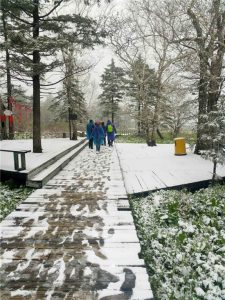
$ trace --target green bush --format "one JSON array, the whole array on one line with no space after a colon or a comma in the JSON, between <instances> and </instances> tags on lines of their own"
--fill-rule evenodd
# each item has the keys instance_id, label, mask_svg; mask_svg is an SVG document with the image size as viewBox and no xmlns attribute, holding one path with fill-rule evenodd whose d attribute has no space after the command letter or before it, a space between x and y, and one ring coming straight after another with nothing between
<instances>
[{"instance_id":1,"label":"green bush","mask_svg":"<svg viewBox=\"0 0 225 300\"><path fill-rule=\"evenodd\" d=\"M153 292L156 300L166 300L171 299L188 300L203 299L208 300L225 299L225 230L225 186L218 185L192 193L185 191L162 191L154 193L145 198L137 199L131 199L131 205L135 221L138 234L142 248L142 257L144 257L147 267Z\"/></svg>"},{"instance_id":2,"label":"green bush","mask_svg":"<svg viewBox=\"0 0 225 300\"><path fill-rule=\"evenodd\" d=\"M22 186L19 186L19 187L12 182L8 182L6 183L0 183L0 221L4 219L7 215L15 209L17 205L28 197L28 195L32 193L33 189Z\"/></svg>"}]
</instances>

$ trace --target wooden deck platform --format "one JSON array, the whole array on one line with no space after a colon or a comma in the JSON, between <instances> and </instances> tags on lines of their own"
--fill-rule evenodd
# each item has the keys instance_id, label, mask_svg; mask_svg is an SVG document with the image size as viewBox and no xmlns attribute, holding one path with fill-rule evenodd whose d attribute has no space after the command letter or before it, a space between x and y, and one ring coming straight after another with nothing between
<instances>
[{"instance_id":1,"label":"wooden deck platform","mask_svg":"<svg viewBox=\"0 0 225 300\"><path fill-rule=\"evenodd\" d=\"M34 153L31 151L32 147L32 140L4 140L0 142L1 155L0 166L1 181L7 180L12 178L16 181L22 184L26 184L27 186L36 187L36 188L41 187L45 184L55 175L84 148L87 144L86 138L78 138L78 140L74 141L64 138L60 138L56 139L42 139L42 145L43 149L42 153ZM26 150L30 152L26 154L26 170L15 170L14 165L14 161L12 153L3 151L8 150Z\"/></svg>"},{"instance_id":2,"label":"wooden deck platform","mask_svg":"<svg viewBox=\"0 0 225 300\"><path fill-rule=\"evenodd\" d=\"M193 154L188 148L187 155L179 156L174 155L175 150L173 144L159 144L155 147L150 147L145 144L119 144L115 144L119 158L126 190L128 194L135 195L143 194L162 189L189 187L204 187L211 181L213 166L212 162L204 159L201 156ZM218 175L225 178L225 166L218 166L217 170Z\"/></svg>"}]
</instances>

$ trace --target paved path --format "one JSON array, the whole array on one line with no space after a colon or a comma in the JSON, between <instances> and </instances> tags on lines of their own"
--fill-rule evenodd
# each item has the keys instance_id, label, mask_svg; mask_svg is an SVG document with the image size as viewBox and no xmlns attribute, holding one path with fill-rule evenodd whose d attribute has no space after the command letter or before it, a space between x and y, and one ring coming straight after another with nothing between
<instances>
[{"instance_id":1,"label":"paved path","mask_svg":"<svg viewBox=\"0 0 225 300\"><path fill-rule=\"evenodd\" d=\"M99 155L88 149L84 150L42 189L38 189L0 224L2 241L1 248L2 256L0 276L1 280L1 300L39 299L56 300L62 299L67 300L72 299L83 300L100 299L104 300L137 299L151 299L152 295L143 261L137 257L140 249L132 217L131 212L126 210L118 210L118 206L126 208L128 204L119 167L116 151L109 148L104 147Z\"/></svg>"}]
</instances>

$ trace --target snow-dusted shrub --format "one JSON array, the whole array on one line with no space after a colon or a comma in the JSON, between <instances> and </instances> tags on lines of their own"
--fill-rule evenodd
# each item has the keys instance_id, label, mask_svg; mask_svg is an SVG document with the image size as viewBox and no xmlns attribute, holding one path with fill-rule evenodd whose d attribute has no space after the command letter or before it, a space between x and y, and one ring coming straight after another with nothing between
<instances>
[{"instance_id":1,"label":"snow-dusted shrub","mask_svg":"<svg viewBox=\"0 0 225 300\"><path fill-rule=\"evenodd\" d=\"M29 194L33 191L31 188L27 188L22 186L20 187L16 187L12 185L0 183L0 221L5 218L8 214L14 210L18 204L19 203L27 198Z\"/></svg>"},{"instance_id":2,"label":"snow-dusted shrub","mask_svg":"<svg viewBox=\"0 0 225 300\"><path fill-rule=\"evenodd\" d=\"M204 131L205 133L201 138L207 146L207 150L201 151L201 154L204 158L212 160L213 164L213 178L212 176L213 183L217 176L216 173L217 165L218 163L223 164L225 163L225 104L221 103L218 107L218 109L214 111L212 111L206 115L205 114Z\"/></svg>"},{"instance_id":3,"label":"snow-dusted shrub","mask_svg":"<svg viewBox=\"0 0 225 300\"><path fill-rule=\"evenodd\" d=\"M163 191L155 193L148 197L136 200L131 200L133 212L142 249L142 253L148 269L151 285L154 292L155 299L166 300L170 299L189 300L199 299L214 300L225 299L225 186L214 186L216 187L198 191L194 194L184 191Z\"/></svg>"}]
</instances>

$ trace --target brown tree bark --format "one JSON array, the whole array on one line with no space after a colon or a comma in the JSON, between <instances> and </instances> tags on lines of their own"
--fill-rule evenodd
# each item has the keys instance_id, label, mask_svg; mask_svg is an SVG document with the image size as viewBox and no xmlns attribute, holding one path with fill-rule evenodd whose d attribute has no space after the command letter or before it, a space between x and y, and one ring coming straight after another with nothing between
<instances>
[{"instance_id":1,"label":"brown tree bark","mask_svg":"<svg viewBox=\"0 0 225 300\"><path fill-rule=\"evenodd\" d=\"M6 61L6 66L7 84L7 92L8 110L12 111L12 104L10 100L10 98L12 95L12 85L11 81L10 62L10 56L8 48L8 35L6 18L4 10L2 10L2 20L4 36L5 41L6 45L5 53ZM13 123L9 122L8 123L9 132L8 137L9 139L13 139L14 137L14 127ZM4 134L5 138L7 137L6 122L4 122L4 129L5 133Z\"/></svg>"},{"instance_id":2,"label":"brown tree bark","mask_svg":"<svg viewBox=\"0 0 225 300\"><path fill-rule=\"evenodd\" d=\"M41 153L42 151L41 140L41 134L40 113L40 54L39 50L34 50L33 53L33 77L32 75L33 83L33 152L36 153ZM39 0L33 0L34 9L33 10L33 39L37 39L39 35Z\"/></svg>"}]
</instances>

